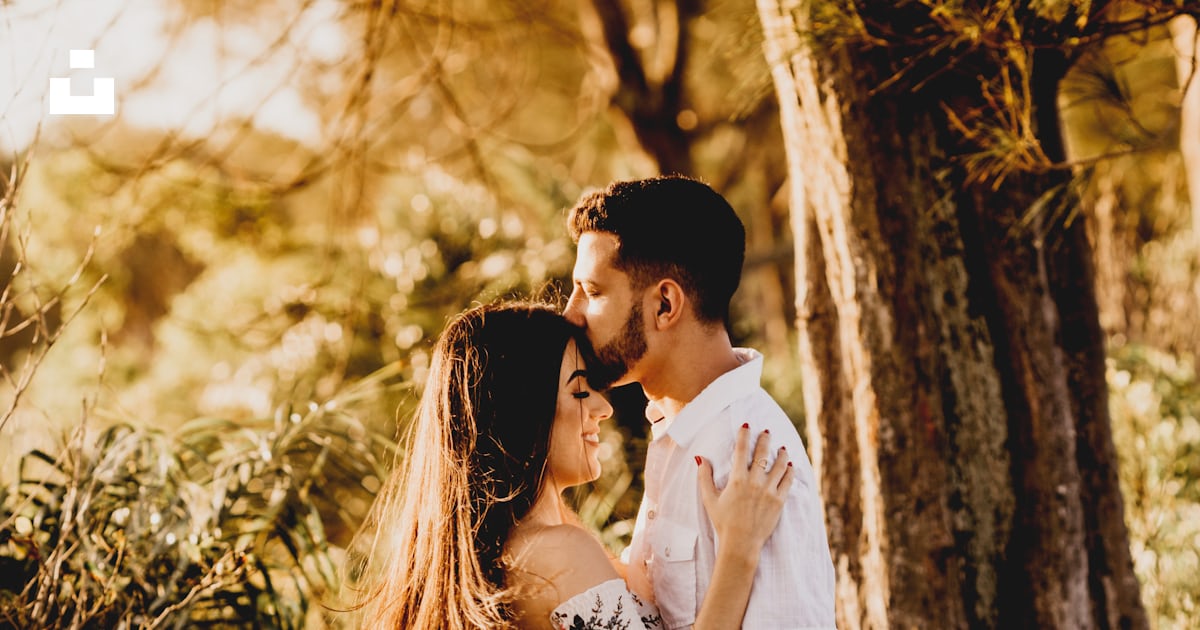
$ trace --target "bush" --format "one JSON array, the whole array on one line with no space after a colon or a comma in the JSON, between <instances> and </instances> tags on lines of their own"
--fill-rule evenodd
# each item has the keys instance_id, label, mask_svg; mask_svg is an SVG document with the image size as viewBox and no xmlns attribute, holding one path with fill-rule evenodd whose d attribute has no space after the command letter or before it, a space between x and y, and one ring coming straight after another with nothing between
<instances>
[{"instance_id":1,"label":"bush","mask_svg":"<svg viewBox=\"0 0 1200 630\"><path fill-rule=\"evenodd\" d=\"M1191 360L1177 358L1144 346L1131 345L1113 350L1107 367L1114 438L1120 461L1120 481L1126 504L1126 520L1129 528L1132 555L1149 616L1158 628L1190 628L1200 613L1200 479L1200 386Z\"/></svg>"},{"instance_id":2,"label":"bush","mask_svg":"<svg viewBox=\"0 0 1200 630\"><path fill-rule=\"evenodd\" d=\"M0 628L86 628L303 627L321 611L313 603L338 588L341 543L360 522L385 471L384 458L392 443L367 431L352 415L339 411L344 398L298 411L282 410L272 419L250 424L216 419L195 419L171 435L122 423L97 432L80 428L59 456L35 450L23 456L18 483L0 493Z\"/></svg>"}]
</instances>

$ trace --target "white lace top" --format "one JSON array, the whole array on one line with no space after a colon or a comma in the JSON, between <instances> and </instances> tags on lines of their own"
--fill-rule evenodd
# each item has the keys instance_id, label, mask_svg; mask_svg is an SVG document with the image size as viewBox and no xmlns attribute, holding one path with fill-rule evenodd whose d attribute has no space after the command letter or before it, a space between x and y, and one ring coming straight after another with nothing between
<instances>
[{"instance_id":1,"label":"white lace top","mask_svg":"<svg viewBox=\"0 0 1200 630\"><path fill-rule=\"evenodd\" d=\"M595 586L561 603L551 614L552 626L558 630L634 630L663 628L662 620L656 607L643 601L628 589L626 583L620 579L613 579Z\"/></svg>"}]
</instances>

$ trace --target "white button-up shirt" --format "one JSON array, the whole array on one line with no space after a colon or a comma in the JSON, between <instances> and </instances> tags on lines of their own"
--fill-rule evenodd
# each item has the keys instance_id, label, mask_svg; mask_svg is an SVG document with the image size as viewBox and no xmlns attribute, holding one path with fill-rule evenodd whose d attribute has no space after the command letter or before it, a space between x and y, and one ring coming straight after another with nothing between
<instances>
[{"instance_id":1,"label":"white button-up shirt","mask_svg":"<svg viewBox=\"0 0 1200 630\"><path fill-rule=\"evenodd\" d=\"M654 422L645 467L645 489L631 543L625 553L631 586L650 586L667 628L691 628L709 586L719 543L701 498L694 455L702 456L712 463L718 489L728 484L736 431L748 422L754 438L764 429L770 429L771 460L778 446L786 446L794 468L794 480L778 526L763 548L742 627L765 629L834 628L834 575L815 476L798 433L779 405L759 385L764 360L759 352L738 348L743 364L713 381L675 416ZM648 415L658 413L651 402Z\"/></svg>"}]
</instances>

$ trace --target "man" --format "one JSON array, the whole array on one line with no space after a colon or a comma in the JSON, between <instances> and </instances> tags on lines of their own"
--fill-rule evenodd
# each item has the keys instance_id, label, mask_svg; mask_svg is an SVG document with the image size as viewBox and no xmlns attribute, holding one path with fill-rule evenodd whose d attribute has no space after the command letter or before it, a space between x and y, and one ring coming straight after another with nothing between
<instances>
[{"instance_id":1,"label":"man","mask_svg":"<svg viewBox=\"0 0 1200 630\"><path fill-rule=\"evenodd\" d=\"M678 176L642 180L613 183L605 190L585 195L568 215L568 229L578 247L566 317L586 330L614 384L639 382L650 401L646 415L652 424L645 471L645 491L628 554L628 582L635 591L652 592L667 628L690 628L709 585L719 543L699 497L696 467L699 460L713 465L718 488L728 480L735 434L744 421L756 431L769 430L773 445L782 443L795 467L795 479L778 527L763 549L743 624L747 628L834 628L834 576L815 479L798 433L781 408L759 385L764 359L754 350L734 348L727 333L730 300L739 283L744 256L745 229L725 199L702 182Z\"/></svg>"}]
</instances>

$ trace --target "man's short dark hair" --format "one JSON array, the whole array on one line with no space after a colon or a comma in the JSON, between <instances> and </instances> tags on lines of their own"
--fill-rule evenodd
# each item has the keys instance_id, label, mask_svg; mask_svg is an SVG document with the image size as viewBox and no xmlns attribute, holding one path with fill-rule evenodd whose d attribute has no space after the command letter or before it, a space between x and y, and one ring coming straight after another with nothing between
<instances>
[{"instance_id":1,"label":"man's short dark hair","mask_svg":"<svg viewBox=\"0 0 1200 630\"><path fill-rule=\"evenodd\" d=\"M678 282L694 301L698 317L705 322L728 322L729 303L740 282L745 249L745 230L734 210L722 196L700 181L682 176L672 175L639 180L614 182L605 189L585 194L568 214L568 230L576 244L583 232L609 232L618 239L618 247L614 266L631 276L635 289L641 289L666 277Z\"/></svg>"}]
</instances>

